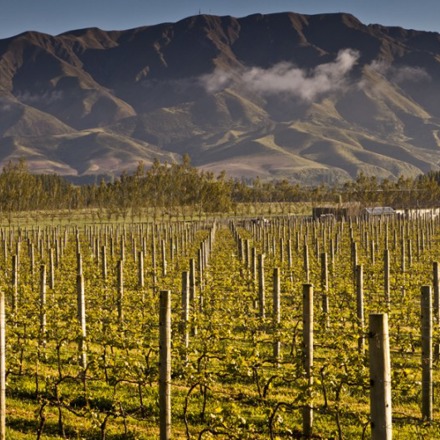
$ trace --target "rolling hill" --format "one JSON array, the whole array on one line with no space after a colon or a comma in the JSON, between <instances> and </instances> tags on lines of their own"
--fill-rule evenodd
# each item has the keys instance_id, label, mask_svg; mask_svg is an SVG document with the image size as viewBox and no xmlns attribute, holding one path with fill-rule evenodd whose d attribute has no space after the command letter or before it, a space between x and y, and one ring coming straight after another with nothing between
<instances>
[{"instance_id":1,"label":"rolling hill","mask_svg":"<svg viewBox=\"0 0 440 440\"><path fill-rule=\"evenodd\" d=\"M403 175L413 176L440 168L440 101L436 98L440 85L440 34L378 25L365 25L349 14L304 15L287 12L267 15L257 14L242 18L199 15L176 22L121 31L105 31L95 28L70 31L57 36L28 32L0 41L0 165L23 156L34 172L55 172L62 175L88 179L96 175L115 175L134 168L140 160L149 165L155 158L169 162L178 161L184 153L190 154L193 165L215 172L223 170L235 177L283 178L308 184L342 181L356 177L359 172L391 179Z\"/></svg>"}]
</instances>

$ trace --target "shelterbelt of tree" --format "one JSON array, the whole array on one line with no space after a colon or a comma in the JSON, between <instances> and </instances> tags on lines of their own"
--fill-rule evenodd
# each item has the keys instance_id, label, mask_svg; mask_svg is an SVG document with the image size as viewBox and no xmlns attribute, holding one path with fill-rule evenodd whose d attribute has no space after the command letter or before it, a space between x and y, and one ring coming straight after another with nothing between
<instances>
[{"instance_id":1,"label":"shelterbelt of tree","mask_svg":"<svg viewBox=\"0 0 440 440\"><path fill-rule=\"evenodd\" d=\"M229 178L223 172L217 175L210 172L202 171L192 166L189 157L185 156L181 164L162 163L155 161L149 169L141 162L132 174L124 172L111 182L101 181L92 184L76 185L56 174L32 174L24 159L14 162L9 162L0 172L0 212L8 212L42 210L89 209L108 210L115 209L133 212L142 208L171 210L184 206L196 212L233 212L238 203L285 203L306 202L325 203L358 202L365 206L388 205L403 208L422 207L429 208L436 207L440 198L440 172L432 172L415 178L401 177L397 180L380 180L373 176L359 175L357 179L338 186L330 186L323 184L313 187L294 184L285 179L277 181L263 181L258 178L249 180L240 180Z\"/></svg>"}]
</instances>

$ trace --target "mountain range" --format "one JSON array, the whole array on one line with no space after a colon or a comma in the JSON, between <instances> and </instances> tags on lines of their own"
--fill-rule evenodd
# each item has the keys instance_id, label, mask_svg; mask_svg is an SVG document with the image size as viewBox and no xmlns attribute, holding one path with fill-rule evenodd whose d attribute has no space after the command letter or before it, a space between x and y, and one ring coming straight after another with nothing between
<instances>
[{"instance_id":1,"label":"mountain range","mask_svg":"<svg viewBox=\"0 0 440 440\"><path fill-rule=\"evenodd\" d=\"M134 169L141 160L148 166L155 159L171 162L179 161L183 154L189 154L193 165L215 173L225 170L229 176L240 178L285 179L306 184L343 182L362 173L392 180L402 175L413 177L440 168L440 34L378 25L365 25L349 13L306 15L287 12L267 15L257 14L242 18L197 15L174 23L166 23L121 31L108 31L92 28L71 31L55 36L34 32L28 32L0 41L0 166L11 160L25 158L32 172L60 174L78 180L96 179L97 175L114 176Z\"/></svg>"}]
</instances>

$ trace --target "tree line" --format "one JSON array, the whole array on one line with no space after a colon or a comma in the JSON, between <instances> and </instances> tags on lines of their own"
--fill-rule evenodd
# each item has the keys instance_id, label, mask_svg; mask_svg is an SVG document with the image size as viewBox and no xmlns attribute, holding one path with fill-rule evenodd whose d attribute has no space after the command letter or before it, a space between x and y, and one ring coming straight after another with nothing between
<instances>
[{"instance_id":1,"label":"tree line","mask_svg":"<svg viewBox=\"0 0 440 440\"><path fill-rule=\"evenodd\" d=\"M0 177L0 211L5 212L65 209L69 210L94 208L100 210L118 210L123 214L132 213L147 207L155 212L188 208L192 213L213 212L232 212L238 203L248 203L252 204L271 203L285 204L299 202L330 203L359 202L361 206L392 206L396 208L435 207L440 199L440 172L432 172L413 178L403 176L396 180L386 179L380 180L374 176L368 176L362 173L355 179L336 186L320 185L309 187L283 180L263 181L259 178L244 180L228 178L224 171L218 175L192 167L189 156L184 156L182 163L161 163L156 159L149 168L141 162L133 173L124 172L112 181L101 180L92 184L76 185L61 176L54 174L32 174L24 159L9 163L3 167Z\"/></svg>"}]
</instances>

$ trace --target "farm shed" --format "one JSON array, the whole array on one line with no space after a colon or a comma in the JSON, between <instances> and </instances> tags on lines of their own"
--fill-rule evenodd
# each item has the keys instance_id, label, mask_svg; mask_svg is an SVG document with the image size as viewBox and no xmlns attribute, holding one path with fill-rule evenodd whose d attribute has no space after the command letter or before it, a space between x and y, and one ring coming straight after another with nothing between
<instances>
[{"instance_id":1,"label":"farm shed","mask_svg":"<svg viewBox=\"0 0 440 440\"><path fill-rule=\"evenodd\" d=\"M374 207L370 208L366 208L362 211L365 217L380 216L392 216L396 215L396 211L391 207Z\"/></svg>"}]
</instances>

